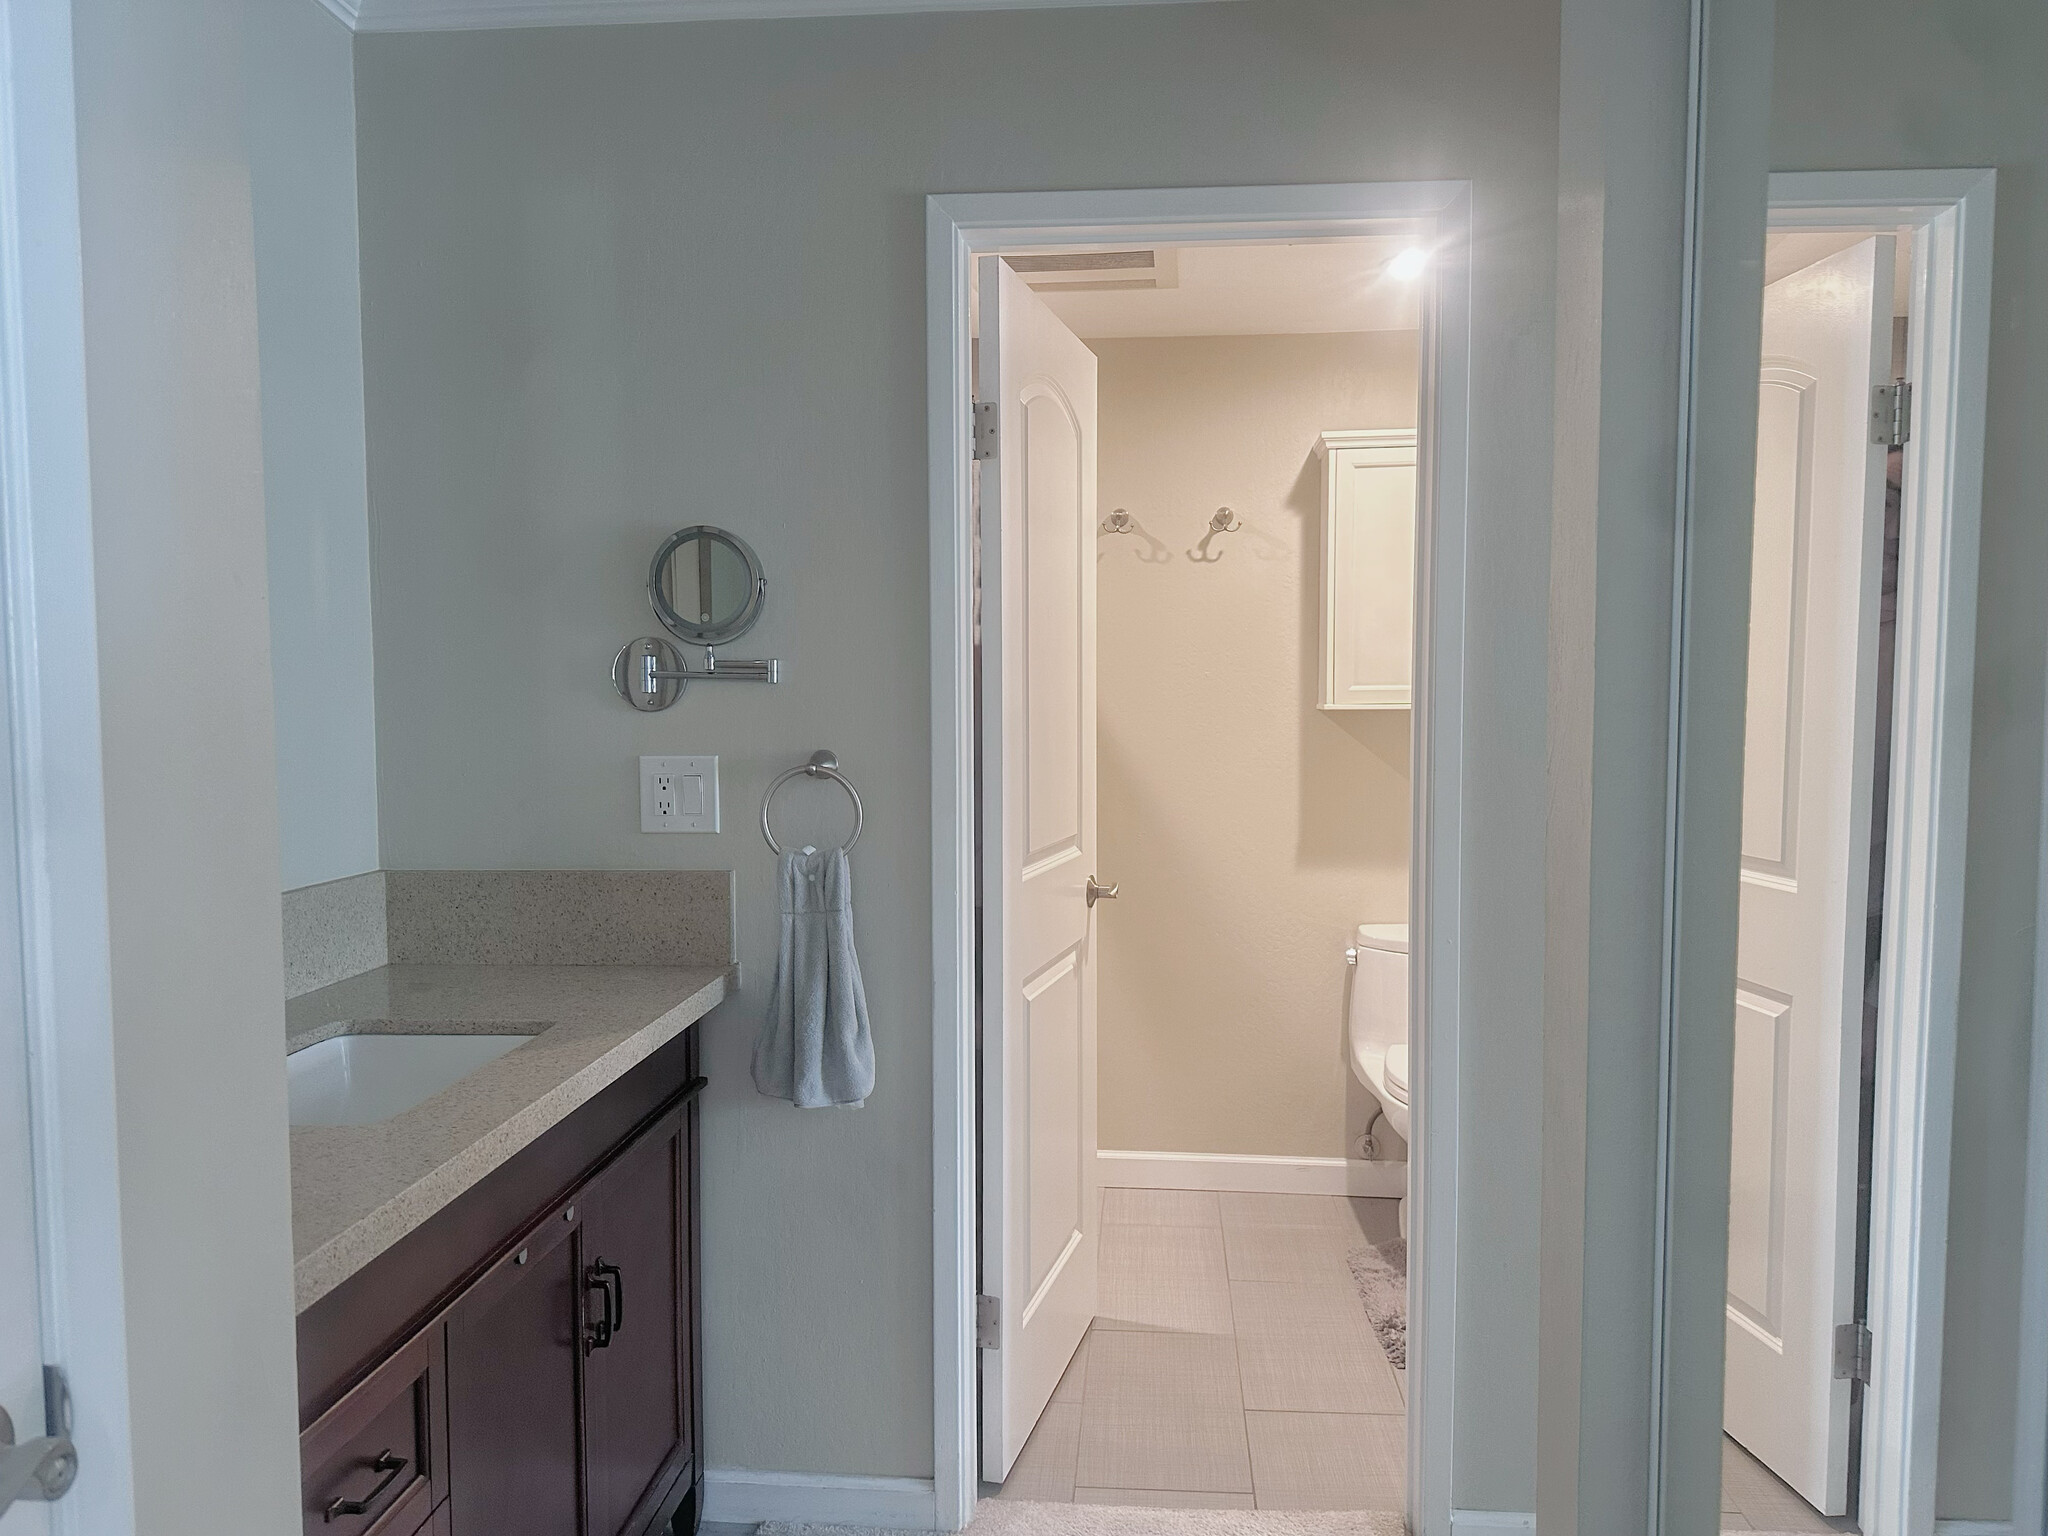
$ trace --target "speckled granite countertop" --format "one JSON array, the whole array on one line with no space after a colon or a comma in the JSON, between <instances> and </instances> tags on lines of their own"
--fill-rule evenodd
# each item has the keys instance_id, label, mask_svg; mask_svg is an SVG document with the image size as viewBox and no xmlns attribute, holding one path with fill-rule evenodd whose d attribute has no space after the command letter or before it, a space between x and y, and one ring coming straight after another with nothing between
<instances>
[{"instance_id":1,"label":"speckled granite countertop","mask_svg":"<svg viewBox=\"0 0 2048 1536\"><path fill-rule=\"evenodd\" d=\"M293 998L287 1004L288 1051L340 1033L531 1033L533 1038L404 1113L371 1126L294 1126L291 1139L296 1308L301 1312L723 1001L734 974L730 966L400 964L380 967Z\"/></svg>"}]
</instances>

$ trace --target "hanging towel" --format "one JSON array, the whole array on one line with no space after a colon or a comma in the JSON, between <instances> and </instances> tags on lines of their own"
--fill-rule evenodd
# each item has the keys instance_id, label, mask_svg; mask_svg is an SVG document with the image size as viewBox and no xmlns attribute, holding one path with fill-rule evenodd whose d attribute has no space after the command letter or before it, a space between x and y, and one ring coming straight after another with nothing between
<instances>
[{"instance_id":1,"label":"hanging towel","mask_svg":"<svg viewBox=\"0 0 2048 1536\"><path fill-rule=\"evenodd\" d=\"M781 918L780 941L769 1008L756 1044L752 1066L755 1085L761 1094L790 1100L796 1107L859 1106L872 1091L875 1075L873 1044L863 985L853 941L850 866L843 849L788 851L782 855L778 878Z\"/></svg>"}]
</instances>

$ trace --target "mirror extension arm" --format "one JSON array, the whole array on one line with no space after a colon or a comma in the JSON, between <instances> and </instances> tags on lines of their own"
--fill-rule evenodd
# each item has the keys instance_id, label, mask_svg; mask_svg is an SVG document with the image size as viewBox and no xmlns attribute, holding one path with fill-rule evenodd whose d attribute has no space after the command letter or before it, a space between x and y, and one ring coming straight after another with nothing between
<instances>
[{"instance_id":1,"label":"mirror extension arm","mask_svg":"<svg viewBox=\"0 0 2048 1536\"><path fill-rule=\"evenodd\" d=\"M659 636L643 636L622 647L613 664L612 679L619 694L638 711L649 712L663 710L674 704L691 681L714 680L772 683L779 682L779 663L776 659L721 660L707 647L702 669L691 668L673 643Z\"/></svg>"}]
</instances>

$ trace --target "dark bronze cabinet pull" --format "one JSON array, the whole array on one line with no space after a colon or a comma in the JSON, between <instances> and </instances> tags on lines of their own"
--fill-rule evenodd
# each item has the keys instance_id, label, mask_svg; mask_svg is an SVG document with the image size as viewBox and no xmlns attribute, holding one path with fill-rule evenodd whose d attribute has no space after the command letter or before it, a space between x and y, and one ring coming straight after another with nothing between
<instances>
[{"instance_id":1,"label":"dark bronze cabinet pull","mask_svg":"<svg viewBox=\"0 0 2048 1536\"><path fill-rule=\"evenodd\" d=\"M354 1500L337 1497L324 1510L324 1520L330 1522L339 1518L366 1514L391 1487L410 1463L407 1458L396 1455L388 1446L379 1453L370 1466L371 1472L383 1474L381 1479L362 1500Z\"/></svg>"},{"instance_id":2,"label":"dark bronze cabinet pull","mask_svg":"<svg viewBox=\"0 0 2048 1536\"><path fill-rule=\"evenodd\" d=\"M603 1315L589 1326L586 1333L587 1349L591 1351L609 1347L614 1337L622 1329L623 1311L623 1277L618 1267L609 1263L601 1255L586 1270L585 1281L586 1291L599 1291L603 1297Z\"/></svg>"}]
</instances>

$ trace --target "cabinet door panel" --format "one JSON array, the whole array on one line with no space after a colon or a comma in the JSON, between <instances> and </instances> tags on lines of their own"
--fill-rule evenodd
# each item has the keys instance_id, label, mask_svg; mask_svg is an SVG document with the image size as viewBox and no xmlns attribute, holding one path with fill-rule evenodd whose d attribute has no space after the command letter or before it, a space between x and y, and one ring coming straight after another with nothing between
<instances>
[{"instance_id":1,"label":"cabinet door panel","mask_svg":"<svg viewBox=\"0 0 2048 1536\"><path fill-rule=\"evenodd\" d=\"M573 1206L550 1216L533 1229L520 1249L500 1261L455 1304L447 1320L451 1536L574 1536L584 1530L579 1475L580 1233Z\"/></svg>"},{"instance_id":2,"label":"cabinet door panel","mask_svg":"<svg viewBox=\"0 0 2048 1536\"><path fill-rule=\"evenodd\" d=\"M687 1250L683 1217L689 1173L685 1113L679 1109L651 1128L584 1190L585 1274L593 1308L602 1311L604 1286L612 1288L616 1326L609 1344L588 1346L585 1364L590 1536L615 1536L645 1526L662 1503L677 1469L685 1439L688 1378L685 1371Z\"/></svg>"}]
</instances>

